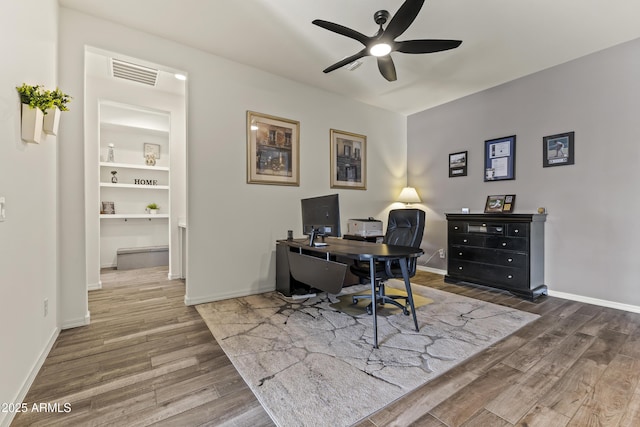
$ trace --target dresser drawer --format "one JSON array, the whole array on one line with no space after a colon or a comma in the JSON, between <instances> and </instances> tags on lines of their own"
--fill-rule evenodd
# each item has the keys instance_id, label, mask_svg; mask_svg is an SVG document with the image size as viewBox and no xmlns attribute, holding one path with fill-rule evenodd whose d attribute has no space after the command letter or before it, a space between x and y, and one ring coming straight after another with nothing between
<instances>
[{"instance_id":1,"label":"dresser drawer","mask_svg":"<svg viewBox=\"0 0 640 427\"><path fill-rule=\"evenodd\" d=\"M506 231L507 236L520 237L529 237L529 225L527 224L507 224L506 228L507 232Z\"/></svg>"},{"instance_id":2,"label":"dresser drawer","mask_svg":"<svg viewBox=\"0 0 640 427\"><path fill-rule=\"evenodd\" d=\"M449 255L452 259L464 261L469 261L493 264L500 266L505 266L515 268L526 268L528 263L528 256L524 253L519 253L502 251L498 250L473 247L457 246L452 246L449 250Z\"/></svg>"},{"instance_id":3,"label":"dresser drawer","mask_svg":"<svg viewBox=\"0 0 640 427\"><path fill-rule=\"evenodd\" d=\"M528 251L528 240L525 238L503 237L491 237L487 237L484 246L488 248L501 249L505 250L520 251Z\"/></svg>"},{"instance_id":4,"label":"dresser drawer","mask_svg":"<svg viewBox=\"0 0 640 427\"><path fill-rule=\"evenodd\" d=\"M449 235L449 243L453 245L469 246L484 247L486 243L485 242L486 237L481 235L459 234Z\"/></svg>"},{"instance_id":5,"label":"dresser drawer","mask_svg":"<svg viewBox=\"0 0 640 427\"><path fill-rule=\"evenodd\" d=\"M451 260L449 266L448 275L462 280L467 279L470 281L490 286L495 285L505 286L511 288L524 289L528 289L528 277L526 269L521 269L485 264L456 260Z\"/></svg>"}]
</instances>

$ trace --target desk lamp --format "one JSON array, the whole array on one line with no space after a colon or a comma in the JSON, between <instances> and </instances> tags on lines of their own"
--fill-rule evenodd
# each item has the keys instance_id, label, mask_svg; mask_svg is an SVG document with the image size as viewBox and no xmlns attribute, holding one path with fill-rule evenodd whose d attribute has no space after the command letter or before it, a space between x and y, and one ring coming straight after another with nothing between
<instances>
[{"instance_id":1,"label":"desk lamp","mask_svg":"<svg viewBox=\"0 0 640 427\"><path fill-rule=\"evenodd\" d=\"M404 187L401 192L397 200L398 202L405 203L407 207L414 203L420 203L421 200L414 187Z\"/></svg>"}]
</instances>

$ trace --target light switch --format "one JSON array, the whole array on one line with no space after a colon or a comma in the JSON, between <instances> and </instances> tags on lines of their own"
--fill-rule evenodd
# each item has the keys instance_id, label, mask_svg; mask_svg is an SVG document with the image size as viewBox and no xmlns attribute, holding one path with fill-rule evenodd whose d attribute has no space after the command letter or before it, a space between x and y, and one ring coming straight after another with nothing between
<instances>
[{"instance_id":1,"label":"light switch","mask_svg":"<svg viewBox=\"0 0 640 427\"><path fill-rule=\"evenodd\" d=\"M5 219L5 199L4 197L0 197L0 222L4 221Z\"/></svg>"}]
</instances>

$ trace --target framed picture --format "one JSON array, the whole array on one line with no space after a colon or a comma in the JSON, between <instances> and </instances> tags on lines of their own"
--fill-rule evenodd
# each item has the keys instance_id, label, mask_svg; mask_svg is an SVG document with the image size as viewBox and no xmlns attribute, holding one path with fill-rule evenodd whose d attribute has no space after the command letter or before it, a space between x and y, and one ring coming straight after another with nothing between
<instances>
[{"instance_id":1,"label":"framed picture","mask_svg":"<svg viewBox=\"0 0 640 427\"><path fill-rule=\"evenodd\" d=\"M330 151L331 173L330 184L331 188L359 189L366 190L366 136L348 132L330 129Z\"/></svg>"},{"instance_id":2,"label":"framed picture","mask_svg":"<svg viewBox=\"0 0 640 427\"><path fill-rule=\"evenodd\" d=\"M515 149L516 135L495 139L485 141L485 167L484 182L488 181L511 180L515 179Z\"/></svg>"},{"instance_id":3,"label":"framed picture","mask_svg":"<svg viewBox=\"0 0 640 427\"><path fill-rule=\"evenodd\" d=\"M299 144L300 122L255 112L247 111L247 182L254 184L267 184L299 186Z\"/></svg>"},{"instance_id":4,"label":"framed picture","mask_svg":"<svg viewBox=\"0 0 640 427\"><path fill-rule=\"evenodd\" d=\"M453 153L449 154L449 177L467 176L467 159L468 151Z\"/></svg>"},{"instance_id":5,"label":"framed picture","mask_svg":"<svg viewBox=\"0 0 640 427\"><path fill-rule=\"evenodd\" d=\"M543 167L570 165L574 164L574 131L560 134L543 137Z\"/></svg>"},{"instance_id":6,"label":"framed picture","mask_svg":"<svg viewBox=\"0 0 640 427\"><path fill-rule=\"evenodd\" d=\"M102 202L101 203L101 214L115 214L115 207L114 202L108 201L104 201Z\"/></svg>"},{"instance_id":7,"label":"framed picture","mask_svg":"<svg viewBox=\"0 0 640 427\"><path fill-rule=\"evenodd\" d=\"M154 159L160 159L160 144L144 143L144 156L146 159L148 155L152 155Z\"/></svg>"},{"instance_id":8,"label":"framed picture","mask_svg":"<svg viewBox=\"0 0 640 427\"><path fill-rule=\"evenodd\" d=\"M514 208L515 202L515 195L491 195L487 197L484 212L487 213L512 213Z\"/></svg>"}]
</instances>

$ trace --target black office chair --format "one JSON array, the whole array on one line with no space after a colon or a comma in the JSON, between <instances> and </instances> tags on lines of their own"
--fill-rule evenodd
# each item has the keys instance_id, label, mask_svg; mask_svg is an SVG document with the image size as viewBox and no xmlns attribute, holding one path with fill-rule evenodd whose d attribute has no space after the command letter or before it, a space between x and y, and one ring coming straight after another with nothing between
<instances>
[{"instance_id":1,"label":"black office chair","mask_svg":"<svg viewBox=\"0 0 640 427\"><path fill-rule=\"evenodd\" d=\"M390 245L417 247L421 245L425 224L426 213L419 209L396 209L389 212L387 229L382 243ZM390 278L403 278L399 262L395 261L377 262L376 267L376 295L375 299L378 304L383 305L389 303L401 308L405 315L409 315L408 306L415 313L415 308L412 301L405 295L386 295L384 282ZM370 280L369 263L362 262L353 265L349 268L357 277ZM407 261L409 277L414 277L416 270L416 258L411 258ZM372 299L372 295L358 295L353 297L353 304L357 304L358 300L363 298ZM368 314L372 315L372 304L369 304L366 308ZM404 305L400 304L397 300L406 300Z\"/></svg>"}]
</instances>

